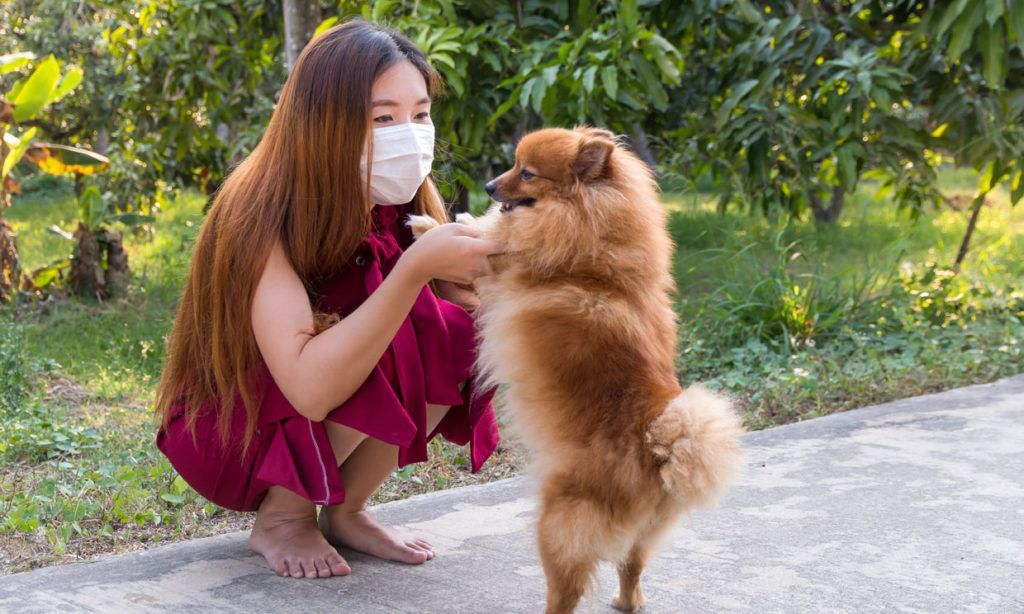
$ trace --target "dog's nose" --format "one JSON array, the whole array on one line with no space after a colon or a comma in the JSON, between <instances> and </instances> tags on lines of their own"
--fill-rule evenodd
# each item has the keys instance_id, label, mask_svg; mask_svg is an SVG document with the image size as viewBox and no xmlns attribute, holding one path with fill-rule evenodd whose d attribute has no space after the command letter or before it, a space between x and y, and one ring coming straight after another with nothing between
<instances>
[{"instance_id":1,"label":"dog's nose","mask_svg":"<svg viewBox=\"0 0 1024 614\"><path fill-rule=\"evenodd\" d=\"M493 196L494 192L496 191L497 187L493 180L488 182L485 186L485 190L489 196Z\"/></svg>"}]
</instances>

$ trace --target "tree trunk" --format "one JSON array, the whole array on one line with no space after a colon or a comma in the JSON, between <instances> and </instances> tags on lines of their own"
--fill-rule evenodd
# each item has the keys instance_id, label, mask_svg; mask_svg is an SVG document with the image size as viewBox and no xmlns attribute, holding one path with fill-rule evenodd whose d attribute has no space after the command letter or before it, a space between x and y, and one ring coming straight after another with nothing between
<instances>
[{"instance_id":1,"label":"tree trunk","mask_svg":"<svg viewBox=\"0 0 1024 614\"><path fill-rule=\"evenodd\" d=\"M650 147L649 137L643 127L638 122L634 124L633 130L628 137L630 148L653 170L657 170L657 161Z\"/></svg>"},{"instance_id":2,"label":"tree trunk","mask_svg":"<svg viewBox=\"0 0 1024 614\"><path fill-rule=\"evenodd\" d=\"M984 205L987 192L978 195L972 204L972 209L967 228L959 249L953 269L959 271L961 265L969 251L969 245L981 210Z\"/></svg>"},{"instance_id":3,"label":"tree trunk","mask_svg":"<svg viewBox=\"0 0 1024 614\"><path fill-rule=\"evenodd\" d=\"M823 223L832 224L836 222L840 216L844 205L845 195L841 187L835 185L828 207L822 206L820 198L816 196L812 197L811 202L811 207L816 221Z\"/></svg>"},{"instance_id":4,"label":"tree trunk","mask_svg":"<svg viewBox=\"0 0 1024 614\"><path fill-rule=\"evenodd\" d=\"M34 288L34 284L24 273L21 266L15 235L11 227L3 217L5 211L10 205L10 195L5 186L0 183L0 302L6 302L10 300L14 292L20 289L30 290ZM6 157L7 147L0 143L0 160Z\"/></svg>"},{"instance_id":5,"label":"tree trunk","mask_svg":"<svg viewBox=\"0 0 1024 614\"><path fill-rule=\"evenodd\" d=\"M106 281L105 294L106 298L114 298L122 296L126 293L129 275L128 258L127 253L123 250L122 236L121 232L104 231L96 237L105 255L106 265L105 271Z\"/></svg>"},{"instance_id":6,"label":"tree trunk","mask_svg":"<svg viewBox=\"0 0 1024 614\"><path fill-rule=\"evenodd\" d=\"M318 0L284 0L283 6L285 29L285 44L288 72L290 72L297 58L305 46L312 37L316 28L322 20L320 6Z\"/></svg>"},{"instance_id":7,"label":"tree trunk","mask_svg":"<svg viewBox=\"0 0 1024 614\"><path fill-rule=\"evenodd\" d=\"M10 300L14 292L20 289L30 289L34 286L22 271L19 258L15 236L7 222L2 219L2 205L0 205L0 302L6 302ZM6 193L2 197L7 198Z\"/></svg>"},{"instance_id":8,"label":"tree trunk","mask_svg":"<svg viewBox=\"0 0 1024 614\"><path fill-rule=\"evenodd\" d=\"M109 131L105 128L100 128L97 132L95 141L92 148L94 152L102 155L106 155L109 147L110 138Z\"/></svg>"},{"instance_id":9,"label":"tree trunk","mask_svg":"<svg viewBox=\"0 0 1024 614\"><path fill-rule=\"evenodd\" d=\"M455 204L455 213L465 212L468 213L470 209L470 204L469 191L465 186L460 183L458 186Z\"/></svg>"},{"instance_id":10,"label":"tree trunk","mask_svg":"<svg viewBox=\"0 0 1024 614\"><path fill-rule=\"evenodd\" d=\"M75 246L71 258L69 281L70 286L74 294L99 300L104 299L103 293L106 285L106 281L102 265L102 258L99 243L95 235L84 223L80 221L74 233Z\"/></svg>"},{"instance_id":11,"label":"tree trunk","mask_svg":"<svg viewBox=\"0 0 1024 614\"><path fill-rule=\"evenodd\" d=\"M78 296L89 297L99 300L105 300L123 295L126 290L129 275L128 258L123 246L121 233L104 230L93 232L82 221L73 235L76 243L71 260L69 283L72 290Z\"/></svg>"}]
</instances>

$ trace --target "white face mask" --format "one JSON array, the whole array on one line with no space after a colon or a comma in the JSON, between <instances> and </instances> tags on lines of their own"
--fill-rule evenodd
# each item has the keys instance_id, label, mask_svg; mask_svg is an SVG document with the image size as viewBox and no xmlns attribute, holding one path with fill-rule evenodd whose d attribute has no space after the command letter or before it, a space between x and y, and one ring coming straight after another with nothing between
<instances>
[{"instance_id":1,"label":"white face mask","mask_svg":"<svg viewBox=\"0 0 1024 614\"><path fill-rule=\"evenodd\" d=\"M370 196L373 203L389 205L410 202L431 170L433 155L435 130L433 124L408 123L372 129L373 151L372 174L370 178ZM361 176L366 176L367 156L364 148L361 161Z\"/></svg>"}]
</instances>

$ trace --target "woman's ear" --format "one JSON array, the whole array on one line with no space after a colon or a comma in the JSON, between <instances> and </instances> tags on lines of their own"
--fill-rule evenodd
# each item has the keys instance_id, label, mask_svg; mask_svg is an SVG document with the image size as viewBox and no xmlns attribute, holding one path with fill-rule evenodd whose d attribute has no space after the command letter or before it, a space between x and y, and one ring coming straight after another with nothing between
<instances>
[{"instance_id":1,"label":"woman's ear","mask_svg":"<svg viewBox=\"0 0 1024 614\"><path fill-rule=\"evenodd\" d=\"M616 146L611 133L605 130L594 129L581 140L574 165L574 170L580 181L591 182L599 179L605 175L608 159Z\"/></svg>"}]
</instances>

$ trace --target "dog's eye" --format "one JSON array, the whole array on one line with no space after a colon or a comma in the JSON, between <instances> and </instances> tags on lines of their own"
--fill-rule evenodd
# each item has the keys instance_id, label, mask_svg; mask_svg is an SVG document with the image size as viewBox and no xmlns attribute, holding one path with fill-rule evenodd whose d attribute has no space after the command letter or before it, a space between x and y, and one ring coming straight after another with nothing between
<instances>
[{"instance_id":1,"label":"dog's eye","mask_svg":"<svg viewBox=\"0 0 1024 614\"><path fill-rule=\"evenodd\" d=\"M534 174L529 171L525 169L524 169L520 172L520 176L523 180L527 181L533 178Z\"/></svg>"}]
</instances>

